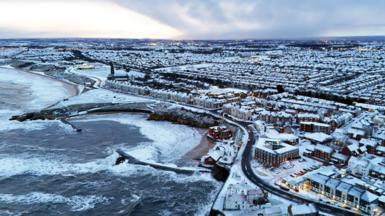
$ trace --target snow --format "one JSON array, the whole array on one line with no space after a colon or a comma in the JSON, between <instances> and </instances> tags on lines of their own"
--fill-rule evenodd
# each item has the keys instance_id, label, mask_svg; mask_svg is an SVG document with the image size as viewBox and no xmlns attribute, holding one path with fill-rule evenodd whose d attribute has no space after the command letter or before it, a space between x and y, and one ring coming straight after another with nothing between
<instances>
[{"instance_id":1,"label":"snow","mask_svg":"<svg viewBox=\"0 0 385 216\"><path fill-rule=\"evenodd\" d=\"M77 96L71 98L66 101L62 101L60 104L56 105L60 107L63 106L67 106L76 104L97 103L118 103L139 102L149 102L153 100L151 100L140 97L117 93L104 89L94 89L86 92Z\"/></svg>"},{"instance_id":2,"label":"snow","mask_svg":"<svg viewBox=\"0 0 385 216\"><path fill-rule=\"evenodd\" d=\"M83 76L91 77L92 78L96 78L103 81L107 79L107 77L110 73L110 66L104 65L96 64L94 69L87 69L83 70L76 68L70 68L67 72L73 73L76 74ZM121 76L122 75L127 75L127 72L123 70L121 70L117 69L119 70L115 70L115 75Z\"/></svg>"},{"instance_id":3,"label":"snow","mask_svg":"<svg viewBox=\"0 0 385 216\"><path fill-rule=\"evenodd\" d=\"M295 215L302 215L313 214L317 212L316 208L312 205L307 205L303 204L301 205L296 205L292 206L292 214Z\"/></svg>"},{"instance_id":4,"label":"snow","mask_svg":"<svg viewBox=\"0 0 385 216\"><path fill-rule=\"evenodd\" d=\"M141 133L152 141L150 142L145 142L136 147L124 147L123 150L141 160L155 162L160 161L168 163L181 158L185 154L199 144L202 138L202 135L198 129L186 126L163 121L150 121L146 119L146 115L140 114L116 114L112 115L106 115L100 116L92 115L76 121L92 121L109 120L118 122L122 124L131 125L138 127Z\"/></svg>"},{"instance_id":5,"label":"snow","mask_svg":"<svg viewBox=\"0 0 385 216\"><path fill-rule=\"evenodd\" d=\"M333 138L329 135L321 132L316 132L318 133L305 133L304 136L305 138L316 141L317 142L323 143L324 142Z\"/></svg>"}]
</instances>

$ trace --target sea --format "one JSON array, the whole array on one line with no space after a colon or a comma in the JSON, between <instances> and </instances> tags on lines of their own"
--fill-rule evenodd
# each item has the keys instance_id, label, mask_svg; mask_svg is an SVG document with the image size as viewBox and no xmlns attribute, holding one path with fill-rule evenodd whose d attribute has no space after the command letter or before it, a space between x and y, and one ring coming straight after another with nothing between
<instances>
[{"instance_id":1,"label":"sea","mask_svg":"<svg viewBox=\"0 0 385 216\"><path fill-rule=\"evenodd\" d=\"M0 71L0 216L5 215L131 215L135 216L156 215L207 215L215 196L218 192L221 185L208 174L194 174L190 176L155 169L150 167L125 163L115 166L115 161L118 155L115 151L120 148L140 159L164 163L172 165L195 166L196 162L183 158L184 154L200 143L201 135L196 129L167 122L148 121L146 114L119 114L87 115L69 119L70 123L83 130L77 133L68 125L56 120L43 120L20 122L8 121L12 115L38 110L70 96L71 93L63 83L42 76L3 67Z\"/></svg>"}]
</instances>

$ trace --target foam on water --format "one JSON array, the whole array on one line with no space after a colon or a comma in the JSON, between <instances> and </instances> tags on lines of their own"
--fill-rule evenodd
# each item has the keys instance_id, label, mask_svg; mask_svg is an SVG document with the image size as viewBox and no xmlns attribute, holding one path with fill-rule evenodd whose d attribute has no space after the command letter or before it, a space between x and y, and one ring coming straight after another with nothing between
<instances>
[{"instance_id":1,"label":"foam on water","mask_svg":"<svg viewBox=\"0 0 385 216\"><path fill-rule=\"evenodd\" d=\"M89 116L84 119L80 119L77 121L95 121L106 120L115 121L127 125L131 125L139 127L141 135L142 134L153 141L150 143L142 143L142 147L135 147L131 149L127 149L129 154L130 153L141 160L158 161L156 156L160 151L163 162L169 162L174 161L182 157L186 153L197 145L203 137L197 129L186 126L163 121L148 121L144 115L136 114L116 114L108 116Z\"/></svg>"},{"instance_id":2,"label":"foam on water","mask_svg":"<svg viewBox=\"0 0 385 216\"><path fill-rule=\"evenodd\" d=\"M136 165L125 163L115 166L114 163L119 154L113 153L108 157L84 163L70 163L64 160L57 159L37 158L22 158L14 156L12 157L1 157L0 162L0 177L8 177L18 175L26 174L38 176L49 175L59 175L68 176L80 174L106 172L112 175L121 176L146 175L162 176L162 178L179 183L185 183L201 181L210 182L218 185L220 184L214 181L209 173L198 173L190 176L188 175L178 174L174 172L158 170L148 166Z\"/></svg>"},{"instance_id":3,"label":"foam on water","mask_svg":"<svg viewBox=\"0 0 385 216\"><path fill-rule=\"evenodd\" d=\"M96 204L107 203L113 198L108 198L101 196L92 195L86 196L78 196L78 195L67 197L61 195L44 193L40 192L32 192L30 193L21 195L5 194L0 194L0 202L4 203L15 204L22 204L27 205L45 203L60 204L64 204L70 206L72 211L83 211L94 208Z\"/></svg>"},{"instance_id":4,"label":"foam on water","mask_svg":"<svg viewBox=\"0 0 385 216\"><path fill-rule=\"evenodd\" d=\"M23 158L15 156L11 157L2 157L0 160L0 176L11 176L23 174L28 174L40 176L43 175L70 175L88 173L96 173L102 171L111 170L112 172L114 167L113 165L116 158L118 154L113 154L106 158L93 161L85 163L70 163L64 160L57 159L55 160L44 158Z\"/></svg>"},{"instance_id":5,"label":"foam on water","mask_svg":"<svg viewBox=\"0 0 385 216\"><path fill-rule=\"evenodd\" d=\"M42 120L26 121L22 122L16 121L11 121L9 120L12 116L21 114L24 112L20 110L18 110L0 109L0 132L14 130L21 130L26 131L41 130L52 126L55 125L61 128L67 134L71 134L75 132L73 128L69 125L62 122L58 120Z\"/></svg>"}]
</instances>

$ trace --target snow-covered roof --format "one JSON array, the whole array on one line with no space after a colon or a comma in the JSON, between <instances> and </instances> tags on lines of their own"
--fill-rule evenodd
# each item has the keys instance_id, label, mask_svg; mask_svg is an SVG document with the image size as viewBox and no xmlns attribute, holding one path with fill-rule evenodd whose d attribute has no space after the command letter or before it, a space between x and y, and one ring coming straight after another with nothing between
<instances>
[{"instance_id":1,"label":"snow-covered roof","mask_svg":"<svg viewBox=\"0 0 385 216\"><path fill-rule=\"evenodd\" d=\"M354 186L354 187L351 188L348 193L349 195L357 197L361 197L361 196L364 192L364 190Z\"/></svg>"},{"instance_id":2,"label":"snow-covered roof","mask_svg":"<svg viewBox=\"0 0 385 216\"><path fill-rule=\"evenodd\" d=\"M360 140L360 144L362 144L366 146L369 146L374 147L378 145L378 144L375 140L363 138L363 139Z\"/></svg>"},{"instance_id":3,"label":"snow-covered roof","mask_svg":"<svg viewBox=\"0 0 385 216\"><path fill-rule=\"evenodd\" d=\"M282 154L286 152L289 152L294 150L298 150L298 147L293 146L285 143L283 143L279 140L275 139L259 138L258 142L257 143L256 148L272 154ZM274 149L272 148L272 145L276 145L280 148Z\"/></svg>"},{"instance_id":4,"label":"snow-covered roof","mask_svg":"<svg viewBox=\"0 0 385 216\"><path fill-rule=\"evenodd\" d=\"M314 182L316 182L320 184L325 184L326 182L329 178L328 176L323 175L319 173L314 173L308 177L309 179L310 180Z\"/></svg>"},{"instance_id":5,"label":"snow-covered roof","mask_svg":"<svg viewBox=\"0 0 385 216\"><path fill-rule=\"evenodd\" d=\"M318 142L323 143L327 141L332 139L333 138L329 135L321 132L316 132L318 133L306 133L305 132L304 137L310 140L312 140Z\"/></svg>"},{"instance_id":6,"label":"snow-covered roof","mask_svg":"<svg viewBox=\"0 0 385 216\"><path fill-rule=\"evenodd\" d=\"M330 178L329 179L326 183L325 185L329 187L334 189L339 185L340 181L336 179Z\"/></svg>"},{"instance_id":7,"label":"snow-covered roof","mask_svg":"<svg viewBox=\"0 0 385 216\"><path fill-rule=\"evenodd\" d=\"M298 215L311 215L317 213L317 210L314 205L310 204L310 205L301 204L303 205L293 205L291 209L292 214L293 216Z\"/></svg>"},{"instance_id":8,"label":"snow-covered roof","mask_svg":"<svg viewBox=\"0 0 385 216\"><path fill-rule=\"evenodd\" d=\"M330 154L334 151L333 148L330 147L325 145L319 144L318 143L315 147L315 151L316 150Z\"/></svg>"},{"instance_id":9,"label":"snow-covered roof","mask_svg":"<svg viewBox=\"0 0 385 216\"><path fill-rule=\"evenodd\" d=\"M342 192L343 192L347 193L350 189L352 186L353 185L343 182L342 182L338 185L337 190L338 190Z\"/></svg>"},{"instance_id":10,"label":"snow-covered roof","mask_svg":"<svg viewBox=\"0 0 385 216\"><path fill-rule=\"evenodd\" d=\"M336 152L332 155L332 159L333 158L343 161L347 160L348 156L342 154L337 152Z\"/></svg>"},{"instance_id":11,"label":"snow-covered roof","mask_svg":"<svg viewBox=\"0 0 385 216\"><path fill-rule=\"evenodd\" d=\"M378 199L379 197L376 195L368 191L366 191L361 195L361 199L369 203L371 203Z\"/></svg>"}]
</instances>

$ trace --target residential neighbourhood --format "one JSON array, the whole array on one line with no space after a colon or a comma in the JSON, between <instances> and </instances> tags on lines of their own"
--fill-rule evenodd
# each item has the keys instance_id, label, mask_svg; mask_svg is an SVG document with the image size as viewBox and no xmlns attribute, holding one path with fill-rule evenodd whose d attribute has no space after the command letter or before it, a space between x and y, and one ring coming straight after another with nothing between
<instances>
[{"instance_id":1,"label":"residential neighbourhood","mask_svg":"<svg viewBox=\"0 0 385 216\"><path fill-rule=\"evenodd\" d=\"M218 119L219 123L205 127L205 136L211 146L199 160L199 166L220 173L224 170L223 185L213 201L210 215L385 215L385 60L385 43L378 41L335 40L325 41L258 40L242 41L211 41L113 40L108 42L90 39L63 43L57 40L40 42L19 40L0 41L1 64L25 70L35 71L47 76L84 86L84 92L92 92L98 89L119 94L131 95L172 104L184 110L207 114ZM125 100L112 96L115 101Z\"/></svg>"}]
</instances>

